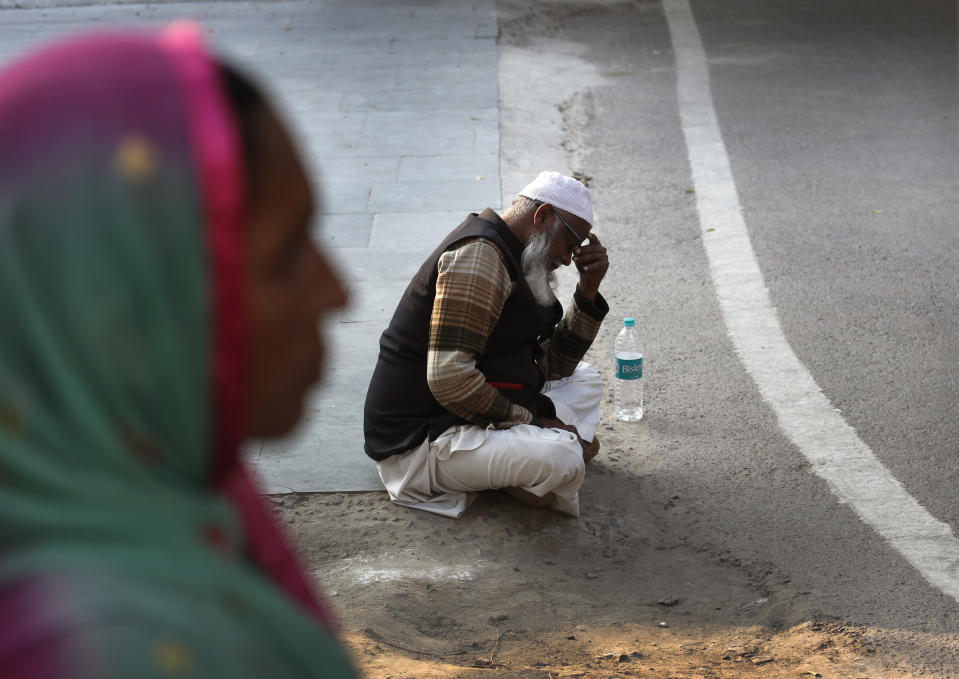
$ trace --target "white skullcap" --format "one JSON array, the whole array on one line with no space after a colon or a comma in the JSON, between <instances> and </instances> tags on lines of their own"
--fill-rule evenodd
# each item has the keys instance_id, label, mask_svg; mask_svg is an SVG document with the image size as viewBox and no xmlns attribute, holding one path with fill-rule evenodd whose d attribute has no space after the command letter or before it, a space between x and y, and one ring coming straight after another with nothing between
<instances>
[{"instance_id":1,"label":"white skullcap","mask_svg":"<svg viewBox=\"0 0 959 679\"><path fill-rule=\"evenodd\" d=\"M593 213L589 190L579 181L571 177L562 175L558 172L543 171L533 181L520 191L517 195L544 202L577 216L584 220L592 227L593 221Z\"/></svg>"}]
</instances>

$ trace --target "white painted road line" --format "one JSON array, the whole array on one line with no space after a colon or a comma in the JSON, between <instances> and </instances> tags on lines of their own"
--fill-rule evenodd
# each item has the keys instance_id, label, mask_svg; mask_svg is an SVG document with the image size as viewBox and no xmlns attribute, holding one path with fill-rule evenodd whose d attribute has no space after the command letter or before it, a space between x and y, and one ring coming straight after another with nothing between
<instances>
[{"instance_id":1,"label":"white painted road line","mask_svg":"<svg viewBox=\"0 0 959 679\"><path fill-rule=\"evenodd\" d=\"M680 117L687 146L705 248L723 317L740 359L777 416L781 428L810 462L815 473L826 481L833 493L919 570L924 579L948 595L959 601L959 542L947 524L933 517L906 491L837 412L789 346L773 308L749 238L712 99L709 74L704 49L688 0L663 0L675 54Z\"/></svg>"}]
</instances>

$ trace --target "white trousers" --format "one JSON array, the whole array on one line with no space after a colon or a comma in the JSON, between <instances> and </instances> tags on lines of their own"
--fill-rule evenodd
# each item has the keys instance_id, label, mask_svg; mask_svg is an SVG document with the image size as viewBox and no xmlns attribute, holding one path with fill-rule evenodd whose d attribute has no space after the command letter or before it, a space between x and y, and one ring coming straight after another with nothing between
<instances>
[{"instance_id":1,"label":"white trousers","mask_svg":"<svg viewBox=\"0 0 959 679\"><path fill-rule=\"evenodd\" d=\"M520 425L505 429L472 425L457 425L445 431L434 441L425 441L417 447L377 463L379 474L392 500L399 504L458 519L481 490L518 487L540 497L552 492L555 498L551 508L579 517L578 491L584 481L585 467L580 444L572 433L559 429L546 429L530 425ZM555 404L557 417L565 423L574 425L585 441L593 440L598 425L603 384L597 372L589 363L581 362L570 377L545 383L543 390Z\"/></svg>"}]
</instances>

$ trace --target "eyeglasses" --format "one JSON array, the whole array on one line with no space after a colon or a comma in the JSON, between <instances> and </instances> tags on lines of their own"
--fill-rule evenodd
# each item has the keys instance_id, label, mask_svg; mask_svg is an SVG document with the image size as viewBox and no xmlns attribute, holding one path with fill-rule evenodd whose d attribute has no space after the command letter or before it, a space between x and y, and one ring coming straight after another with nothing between
<instances>
[{"instance_id":1,"label":"eyeglasses","mask_svg":"<svg viewBox=\"0 0 959 679\"><path fill-rule=\"evenodd\" d=\"M554 213L560 220L565 227L573 236L576 243L569 248L569 252L572 252L575 248L580 247L589 239L580 237L575 231L554 207Z\"/></svg>"}]
</instances>

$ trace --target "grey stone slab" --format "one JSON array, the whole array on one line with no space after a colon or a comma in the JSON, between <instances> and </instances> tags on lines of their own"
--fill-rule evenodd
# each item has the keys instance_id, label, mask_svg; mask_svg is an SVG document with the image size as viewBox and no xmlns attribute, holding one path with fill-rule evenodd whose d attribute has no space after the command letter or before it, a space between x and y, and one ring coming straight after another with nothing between
<instances>
[{"instance_id":1,"label":"grey stone slab","mask_svg":"<svg viewBox=\"0 0 959 679\"><path fill-rule=\"evenodd\" d=\"M386 328L399 300L408 285L407 281L360 281L348 286L349 306L341 312L339 320L340 324L354 324L363 323L378 327L380 332ZM356 351L356 344L345 349L349 351Z\"/></svg>"},{"instance_id":2,"label":"grey stone slab","mask_svg":"<svg viewBox=\"0 0 959 679\"><path fill-rule=\"evenodd\" d=\"M292 59L286 62L282 73L276 74L283 81L302 81L305 86L321 91L334 91L340 93L368 93L376 98L378 92L394 86L397 77L395 66L386 59L384 53L384 58L381 62L361 68L356 68L349 64L337 66L328 60L314 58ZM282 62L286 55L280 54L273 62Z\"/></svg>"},{"instance_id":3,"label":"grey stone slab","mask_svg":"<svg viewBox=\"0 0 959 679\"><path fill-rule=\"evenodd\" d=\"M320 107L313 105L304 105L300 103L300 97L292 97L283 100L284 108L297 126L304 129L311 130L313 136L318 138L329 137L337 137L347 134L357 134L362 132L365 122L366 112L357 112L343 111L338 106Z\"/></svg>"},{"instance_id":4,"label":"grey stone slab","mask_svg":"<svg viewBox=\"0 0 959 679\"><path fill-rule=\"evenodd\" d=\"M358 55L364 64L368 64L374 55L380 55L380 60L388 52L390 45L389 37L351 36L333 36L321 33L304 40L305 43L313 42L313 48L309 50L302 49L303 42L286 43L280 38L270 38L262 44L261 55L268 58L307 55L314 59L321 59L320 65L329 65L330 61L339 58L345 53Z\"/></svg>"},{"instance_id":5,"label":"grey stone slab","mask_svg":"<svg viewBox=\"0 0 959 679\"><path fill-rule=\"evenodd\" d=\"M265 35L260 33L248 36L247 40L255 38L259 46L257 54L258 63L272 65L279 61L295 58L320 59L325 63L332 59L338 59L338 55L343 51L344 47L338 45L334 50L327 40L323 40L323 46L330 50L326 53L320 50L316 44L318 36L305 35L302 31L297 34L293 34L282 36ZM382 47L374 47L370 49L376 53L382 53Z\"/></svg>"},{"instance_id":6,"label":"grey stone slab","mask_svg":"<svg viewBox=\"0 0 959 679\"><path fill-rule=\"evenodd\" d=\"M327 359L324 366L325 377L321 388L315 396L324 398L331 403L345 402L355 397L359 388L355 383L358 378L363 382L363 395L377 357L379 337L388 324L389 318L370 318L372 320L328 323L322 329L327 345ZM370 282L367 287L384 284ZM391 285L393 289L399 288L399 283ZM351 294L357 285L350 286ZM387 283L384 287L390 288L391 284ZM335 390L342 385L342 391Z\"/></svg>"},{"instance_id":7,"label":"grey stone slab","mask_svg":"<svg viewBox=\"0 0 959 679\"><path fill-rule=\"evenodd\" d=\"M499 163L497 154L487 154L481 155L472 154L466 155L410 156L400 159L397 179L401 181L431 180L436 179L472 180L477 181L477 177L483 177L482 181L498 181Z\"/></svg>"},{"instance_id":8,"label":"grey stone slab","mask_svg":"<svg viewBox=\"0 0 959 679\"><path fill-rule=\"evenodd\" d=\"M472 106L467 110L471 120L476 121L483 121L487 123L491 123L490 129L499 129L499 115L497 107L487 108L483 108ZM478 128L485 129L487 126L479 124Z\"/></svg>"},{"instance_id":9,"label":"grey stone slab","mask_svg":"<svg viewBox=\"0 0 959 679\"><path fill-rule=\"evenodd\" d=\"M338 157L318 158L318 171L321 178L330 181L342 181L362 183L393 181L398 179L401 157L397 156L367 157Z\"/></svg>"},{"instance_id":10,"label":"grey stone slab","mask_svg":"<svg viewBox=\"0 0 959 679\"><path fill-rule=\"evenodd\" d=\"M329 121L318 121L325 124L332 124L336 122L336 115L345 113L362 114L362 110L345 110L341 105L342 97L338 88L334 86L326 86L322 85L312 78L307 79L291 78L288 72L283 72L287 58L274 58L270 67L280 73L270 79L270 91L274 93L274 98L278 98L283 101L285 106L292 111L308 111L318 116L324 114L330 117Z\"/></svg>"},{"instance_id":11,"label":"grey stone slab","mask_svg":"<svg viewBox=\"0 0 959 679\"><path fill-rule=\"evenodd\" d=\"M458 154L464 155L474 153L474 135L472 127L467 125L440 127L431 127L423 123L403 124L376 127L367 123L359 135L333 140L325 147L331 155L367 156L379 153L390 156Z\"/></svg>"},{"instance_id":12,"label":"grey stone slab","mask_svg":"<svg viewBox=\"0 0 959 679\"><path fill-rule=\"evenodd\" d=\"M477 25L475 36L477 38L487 38L496 39L499 35L499 28L495 21L488 22Z\"/></svg>"},{"instance_id":13,"label":"grey stone slab","mask_svg":"<svg viewBox=\"0 0 959 679\"><path fill-rule=\"evenodd\" d=\"M318 193L322 196L322 203L318 206L320 214L354 214L366 212L369 208L370 183L354 182L324 181Z\"/></svg>"},{"instance_id":14,"label":"grey stone slab","mask_svg":"<svg viewBox=\"0 0 959 679\"><path fill-rule=\"evenodd\" d=\"M397 49L395 45L391 45L389 54L386 58L397 67L397 72L402 73L412 70L421 71L428 68L434 68L439 64L444 65L449 69L455 68L462 58L462 53L459 48L460 42L451 43L443 41L439 44L436 49L427 51L421 49L405 48Z\"/></svg>"},{"instance_id":15,"label":"grey stone slab","mask_svg":"<svg viewBox=\"0 0 959 679\"><path fill-rule=\"evenodd\" d=\"M426 65L433 64L441 60L446 60L455 55L460 55L453 63L460 64L463 54L496 54L496 45L494 40L468 40L454 39L447 36L436 36L414 39L402 38L390 41L389 52L396 59L396 63L406 63L405 58L414 58L414 65Z\"/></svg>"},{"instance_id":16,"label":"grey stone slab","mask_svg":"<svg viewBox=\"0 0 959 679\"><path fill-rule=\"evenodd\" d=\"M417 69L416 76L421 82L447 82L451 88L461 84L465 85L476 93L482 92L495 85L496 78L495 73L495 67L491 68L484 65L474 64L467 60L465 66L458 65L454 60L429 63Z\"/></svg>"},{"instance_id":17,"label":"grey stone slab","mask_svg":"<svg viewBox=\"0 0 959 679\"><path fill-rule=\"evenodd\" d=\"M464 220L469 211L456 212L414 213L381 213L374 216L372 229L369 242L370 247L378 248L403 247L413 247L426 249L431 252L454 228Z\"/></svg>"},{"instance_id":18,"label":"grey stone slab","mask_svg":"<svg viewBox=\"0 0 959 679\"><path fill-rule=\"evenodd\" d=\"M422 127L435 130L455 131L464 134L477 127L494 124L488 117L473 114L472 107L465 107L458 110L416 111L381 110L371 111L366 114L364 125L364 131L386 130L391 131L403 128L415 128Z\"/></svg>"},{"instance_id":19,"label":"grey stone slab","mask_svg":"<svg viewBox=\"0 0 959 679\"><path fill-rule=\"evenodd\" d=\"M459 19L447 14L446 9L416 14L405 13L402 4L398 13L384 12L372 13L364 11L348 11L341 13L324 11L321 17L322 23L315 26L329 33L336 35L362 36L368 38L394 38L400 35L407 39L428 38L445 35L455 39L475 39L479 26L490 21L490 16L472 16ZM303 23L304 27L313 27L308 23Z\"/></svg>"},{"instance_id":20,"label":"grey stone slab","mask_svg":"<svg viewBox=\"0 0 959 679\"><path fill-rule=\"evenodd\" d=\"M421 36L426 38L437 35L448 35L453 38L464 39L476 39L479 26L489 22L491 18L490 14L484 15L475 13L463 14L458 17L446 12L420 12L417 16L410 33L405 33L406 36L412 38ZM457 11L454 6L451 11Z\"/></svg>"},{"instance_id":21,"label":"grey stone slab","mask_svg":"<svg viewBox=\"0 0 959 679\"><path fill-rule=\"evenodd\" d=\"M489 129L477 129L475 132L475 142L474 151L476 155L499 155L500 135L498 129L491 130Z\"/></svg>"},{"instance_id":22,"label":"grey stone slab","mask_svg":"<svg viewBox=\"0 0 959 679\"><path fill-rule=\"evenodd\" d=\"M350 154L349 150L342 150L344 135L338 134L335 129L310 127L297 123L292 126L295 139L299 140L301 156L315 174L325 181L358 184L367 184L372 181L388 181L392 179L388 173L369 172L362 173L362 162L367 157ZM335 165L343 168L342 172L331 171ZM344 159L342 163L331 159ZM398 161L393 162L398 166ZM349 163L344 160L350 159Z\"/></svg>"},{"instance_id":23,"label":"grey stone slab","mask_svg":"<svg viewBox=\"0 0 959 679\"><path fill-rule=\"evenodd\" d=\"M409 28L413 23L413 13L410 8L402 4L391 6L376 6L362 5L356 6L351 3L341 5L327 4L319 16L325 30L346 33L378 34L383 33L388 35L403 34L403 29Z\"/></svg>"},{"instance_id":24,"label":"grey stone slab","mask_svg":"<svg viewBox=\"0 0 959 679\"><path fill-rule=\"evenodd\" d=\"M495 88L477 87L471 82L440 83L418 80L411 78L380 93L353 93L343 96L343 105L345 109L411 110L465 110L497 107L498 97Z\"/></svg>"},{"instance_id":25,"label":"grey stone slab","mask_svg":"<svg viewBox=\"0 0 959 679\"><path fill-rule=\"evenodd\" d=\"M419 87L441 83L448 89L464 84L477 92L495 83L496 55L483 53L465 53L452 49L439 56L428 53L403 53L386 57L396 66L397 84L407 84Z\"/></svg>"},{"instance_id":26,"label":"grey stone slab","mask_svg":"<svg viewBox=\"0 0 959 679\"><path fill-rule=\"evenodd\" d=\"M341 248L336 254L341 272L349 284L358 281L401 281L408 282L424 260L434 248L400 247L398 248Z\"/></svg>"},{"instance_id":27,"label":"grey stone slab","mask_svg":"<svg viewBox=\"0 0 959 679\"><path fill-rule=\"evenodd\" d=\"M339 368L327 369L324 384L310 396L304 406L304 416L296 431L289 437L279 440L264 441L258 458L256 476L261 487L266 493L311 492L329 490L377 490L382 488L374 464L363 452L362 407L375 360L378 334L360 327L361 332L353 340L367 338L369 346L369 359L359 366L336 358Z\"/></svg>"},{"instance_id":28,"label":"grey stone slab","mask_svg":"<svg viewBox=\"0 0 959 679\"><path fill-rule=\"evenodd\" d=\"M331 248L358 247L366 247L369 243L373 222L373 215L366 213L361 214L337 214L325 215L318 219L313 231L314 237L318 243Z\"/></svg>"},{"instance_id":29,"label":"grey stone slab","mask_svg":"<svg viewBox=\"0 0 959 679\"><path fill-rule=\"evenodd\" d=\"M497 206L499 202L499 187L495 181L478 181L474 179L465 180L411 181L373 184L370 199L370 209L375 212L428 212L461 210L478 211L490 206Z\"/></svg>"},{"instance_id":30,"label":"grey stone slab","mask_svg":"<svg viewBox=\"0 0 959 679\"><path fill-rule=\"evenodd\" d=\"M256 470L257 483L264 493L275 494L294 492L352 491L383 490L374 461L365 455L363 448L362 423L362 410L354 412L350 403L345 409L331 408L305 417L295 435L281 442L265 442Z\"/></svg>"}]
</instances>

